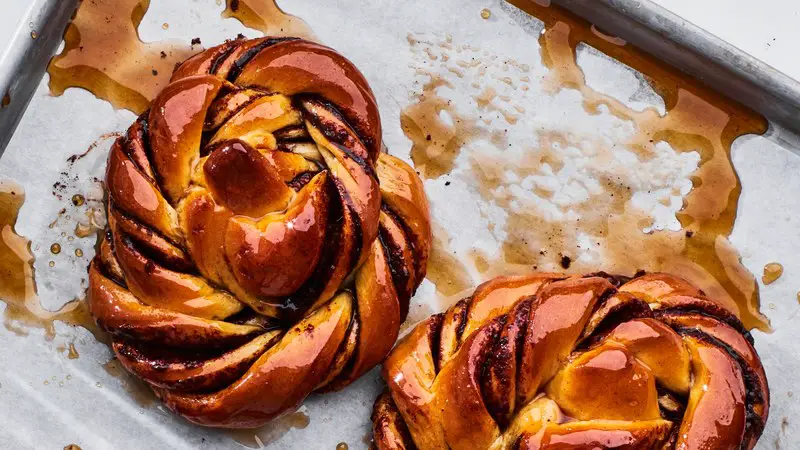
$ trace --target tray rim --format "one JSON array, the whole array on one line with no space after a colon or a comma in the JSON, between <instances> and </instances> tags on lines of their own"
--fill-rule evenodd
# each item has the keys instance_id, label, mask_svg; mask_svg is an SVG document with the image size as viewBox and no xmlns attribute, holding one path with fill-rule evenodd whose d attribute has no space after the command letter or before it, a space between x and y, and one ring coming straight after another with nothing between
<instances>
[{"instance_id":1,"label":"tray rim","mask_svg":"<svg viewBox=\"0 0 800 450\"><path fill-rule=\"evenodd\" d=\"M77 7L79 0L31 0L11 39L0 63L0 98L8 94L11 100L8 105L0 109L0 158L3 153L43 77L50 60L61 44L66 27ZM34 30L37 34L35 39L31 34Z\"/></svg>"}]
</instances>

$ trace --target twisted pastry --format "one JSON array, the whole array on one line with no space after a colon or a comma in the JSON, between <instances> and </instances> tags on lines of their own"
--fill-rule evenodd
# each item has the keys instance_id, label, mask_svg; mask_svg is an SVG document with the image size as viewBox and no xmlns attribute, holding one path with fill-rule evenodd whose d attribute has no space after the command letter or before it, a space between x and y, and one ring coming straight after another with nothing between
<instances>
[{"instance_id":1,"label":"twisted pastry","mask_svg":"<svg viewBox=\"0 0 800 450\"><path fill-rule=\"evenodd\" d=\"M381 127L375 99L364 77L347 59L326 47L292 37L231 41L190 58L176 69L170 83L111 150L106 173L108 228L90 270L90 309L98 324L112 335L113 349L125 368L146 381L170 409L201 425L228 427L256 427L299 405L310 392L340 389L380 362L393 345L408 310L409 299L425 275L430 243L429 211L421 182L410 166L382 152Z\"/></svg>"},{"instance_id":2,"label":"twisted pastry","mask_svg":"<svg viewBox=\"0 0 800 450\"><path fill-rule=\"evenodd\" d=\"M764 370L747 331L733 314L706 298L702 292L681 279L665 274L641 275L632 279L600 273L582 277L550 274L497 278L478 287L473 296L420 323L387 357L382 373L390 389L377 399L373 413L374 442L378 449L688 449L753 449L768 417L769 392Z\"/></svg>"}]
</instances>

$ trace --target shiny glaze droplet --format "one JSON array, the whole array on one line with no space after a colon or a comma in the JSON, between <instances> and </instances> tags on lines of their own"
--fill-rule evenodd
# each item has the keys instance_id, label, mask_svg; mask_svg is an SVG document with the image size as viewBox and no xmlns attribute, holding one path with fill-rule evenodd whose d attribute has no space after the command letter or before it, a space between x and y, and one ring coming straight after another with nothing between
<instances>
[{"instance_id":1,"label":"shiny glaze droplet","mask_svg":"<svg viewBox=\"0 0 800 450\"><path fill-rule=\"evenodd\" d=\"M76 194L71 198L73 205L77 206L81 206L85 204L85 197L80 194Z\"/></svg>"},{"instance_id":2,"label":"shiny glaze droplet","mask_svg":"<svg viewBox=\"0 0 800 450\"><path fill-rule=\"evenodd\" d=\"M768 285L778 280L782 276L783 272L783 267L780 263L774 262L765 265L763 271L762 280L763 284Z\"/></svg>"}]
</instances>

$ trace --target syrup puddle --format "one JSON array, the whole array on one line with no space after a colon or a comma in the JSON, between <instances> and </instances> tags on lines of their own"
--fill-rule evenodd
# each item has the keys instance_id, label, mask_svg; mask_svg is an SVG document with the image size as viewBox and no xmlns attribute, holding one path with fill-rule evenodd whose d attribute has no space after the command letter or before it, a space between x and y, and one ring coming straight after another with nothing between
<instances>
[{"instance_id":1,"label":"syrup puddle","mask_svg":"<svg viewBox=\"0 0 800 450\"><path fill-rule=\"evenodd\" d=\"M67 359L79 359L80 355L73 341L67 345L61 344L55 349L60 353L67 353Z\"/></svg>"},{"instance_id":2,"label":"syrup puddle","mask_svg":"<svg viewBox=\"0 0 800 450\"><path fill-rule=\"evenodd\" d=\"M409 35L420 86L412 104L401 112L401 126L412 143L411 157L423 177L441 182L451 177L465 183L468 190L481 194L481 212L492 235L502 243L493 253L475 247L464 254L455 254L446 232L436 234L429 276L446 304L457 298L455 291L476 284L464 274L479 273L482 280L496 275L543 270L563 270L562 261L568 261L569 272L606 271L631 274L639 270L672 272L689 280L737 313L747 327L769 331L768 319L759 312L758 286L728 239L734 224L741 187L730 158L731 145L739 135L765 133L768 124L761 116L702 87L689 78L560 9L519 0L511 2L546 23L539 41L545 70L454 41L450 36ZM662 116L654 107L634 111L619 100L591 89L577 60L578 45L583 42L642 73L664 100L666 114ZM579 92L585 119L615 121L609 138L592 133L580 137L568 127L532 113L553 97L566 98ZM533 147L520 151L519 133L535 136ZM460 107L453 92L473 93ZM593 173L595 182L579 177L586 171Z\"/></svg>"},{"instance_id":3,"label":"syrup puddle","mask_svg":"<svg viewBox=\"0 0 800 450\"><path fill-rule=\"evenodd\" d=\"M64 36L65 46L61 53L53 58L48 68L50 79L50 91L55 96L61 96L67 88L76 87L86 89L99 98L108 101L117 109L127 109L137 114L144 112L151 101L168 83L175 65L202 49L187 42L166 41L162 42L144 43L139 38L138 27L149 7L151 0L119 0L115 1L85 1L81 3L74 18L67 28Z\"/></svg>"},{"instance_id":4,"label":"syrup puddle","mask_svg":"<svg viewBox=\"0 0 800 450\"><path fill-rule=\"evenodd\" d=\"M28 328L42 328L48 340L52 340L55 336L54 320L60 321L70 325L84 327L98 337L100 333L89 313L85 303L80 300L71 301L56 311L50 311L42 307L36 291L33 267L34 256L31 252L30 241L16 233L15 227L19 211L24 201L24 193L21 186L11 181L0 181L0 297L6 304L4 316L4 324L7 329L19 335L28 335Z\"/></svg>"},{"instance_id":5,"label":"syrup puddle","mask_svg":"<svg viewBox=\"0 0 800 450\"><path fill-rule=\"evenodd\" d=\"M147 408L156 402L156 397L152 390L148 387L146 383L127 372L122 365L117 359L112 359L101 365L107 374L117 379L120 385L137 404L143 408Z\"/></svg>"},{"instance_id":6,"label":"syrup puddle","mask_svg":"<svg viewBox=\"0 0 800 450\"><path fill-rule=\"evenodd\" d=\"M260 31L265 35L282 36L292 36L315 40L313 33L307 24L301 19L283 12L274 0L227 0L226 8L222 15L226 18L234 18L240 21L246 27Z\"/></svg>"}]
</instances>

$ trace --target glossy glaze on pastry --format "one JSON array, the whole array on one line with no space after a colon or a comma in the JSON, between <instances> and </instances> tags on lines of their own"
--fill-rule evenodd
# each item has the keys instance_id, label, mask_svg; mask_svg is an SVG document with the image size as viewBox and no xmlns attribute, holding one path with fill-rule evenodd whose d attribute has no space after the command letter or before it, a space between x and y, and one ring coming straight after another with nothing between
<instances>
[{"instance_id":1,"label":"glossy glaze on pastry","mask_svg":"<svg viewBox=\"0 0 800 450\"><path fill-rule=\"evenodd\" d=\"M479 286L472 296L421 323L397 345L384 363L383 375L390 389L377 400L373 412L374 442L378 449L698 449L752 449L761 435L769 411L769 392L765 374L749 334L738 319L687 282L667 274L641 274L631 279L599 273L582 276L547 274L498 278Z\"/></svg>"},{"instance_id":2,"label":"glossy glaze on pastry","mask_svg":"<svg viewBox=\"0 0 800 450\"><path fill-rule=\"evenodd\" d=\"M157 96L149 108L111 148L106 177L109 226L90 270L90 309L98 324L112 335L114 352L126 369L147 381L169 408L198 424L225 427L256 427L298 406L310 392L341 389L382 360L394 343L414 291L424 277L430 245L429 210L421 183L411 167L382 151L381 124L374 97L364 77L347 59L327 47L293 37L230 41L192 57L176 68L169 85Z\"/></svg>"}]
</instances>

